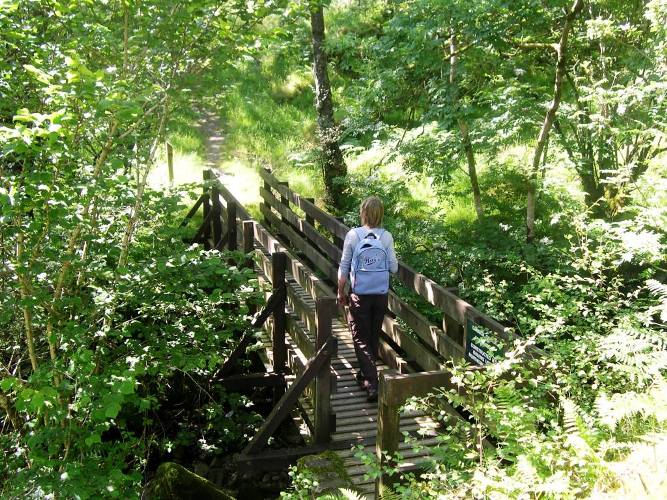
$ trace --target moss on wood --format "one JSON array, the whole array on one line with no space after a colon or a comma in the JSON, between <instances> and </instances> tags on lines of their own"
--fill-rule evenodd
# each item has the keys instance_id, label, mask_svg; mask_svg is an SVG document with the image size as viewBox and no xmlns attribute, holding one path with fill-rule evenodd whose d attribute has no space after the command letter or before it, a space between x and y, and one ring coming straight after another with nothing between
<instances>
[{"instance_id":1,"label":"moss on wood","mask_svg":"<svg viewBox=\"0 0 667 500\"><path fill-rule=\"evenodd\" d=\"M159 466L153 479L148 483L142 496L143 500L234 500L233 496L217 487L213 483L173 462L165 462Z\"/></svg>"},{"instance_id":2,"label":"moss on wood","mask_svg":"<svg viewBox=\"0 0 667 500\"><path fill-rule=\"evenodd\" d=\"M329 450L316 455L310 455L300 458L297 462L297 468L300 470L308 470L314 475L319 485L314 492L316 494L338 492L338 488L355 489L350 477L347 472L342 458L334 451Z\"/></svg>"}]
</instances>

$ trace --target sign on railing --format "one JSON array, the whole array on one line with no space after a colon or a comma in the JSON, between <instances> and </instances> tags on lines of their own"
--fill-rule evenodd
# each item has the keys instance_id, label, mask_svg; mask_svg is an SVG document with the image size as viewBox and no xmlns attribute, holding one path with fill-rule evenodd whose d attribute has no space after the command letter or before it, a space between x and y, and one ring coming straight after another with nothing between
<instances>
[{"instance_id":1,"label":"sign on railing","mask_svg":"<svg viewBox=\"0 0 667 500\"><path fill-rule=\"evenodd\" d=\"M468 318L466 324L466 331L465 335L466 341L466 357L472 362L480 366L485 366L498 360L504 352L503 346L499 345L498 337L494 335L493 331L483 325L474 322L472 318Z\"/></svg>"}]
</instances>

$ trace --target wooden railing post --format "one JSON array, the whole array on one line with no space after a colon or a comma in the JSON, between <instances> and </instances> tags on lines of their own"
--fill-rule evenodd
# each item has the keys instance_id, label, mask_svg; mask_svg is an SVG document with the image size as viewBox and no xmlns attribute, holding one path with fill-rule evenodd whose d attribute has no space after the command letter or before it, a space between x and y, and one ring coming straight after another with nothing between
<instances>
[{"instance_id":1,"label":"wooden railing post","mask_svg":"<svg viewBox=\"0 0 667 500\"><path fill-rule=\"evenodd\" d=\"M300 235L303 236L303 232L299 228L299 227L290 220L285 215L281 214L281 218L282 222L286 224ZM290 199L281 192L279 192L280 202L287 210L291 210L290 203ZM289 182L285 181L278 181L279 185L284 187L289 191Z\"/></svg>"},{"instance_id":2,"label":"wooden railing post","mask_svg":"<svg viewBox=\"0 0 667 500\"><path fill-rule=\"evenodd\" d=\"M203 190L203 217L205 221L209 215L211 209L210 204L210 187L211 171L207 169L203 171L203 179L204 183ZM208 242L211 234L211 229L209 224L203 232L204 244L205 249L209 249L210 247Z\"/></svg>"},{"instance_id":3,"label":"wooden railing post","mask_svg":"<svg viewBox=\"0 0 667 500\"><path fill-rule=\"evenodd\" d=\"M443 330L448 337L452 339L455 343L459 345L464 349L465 349L464 329L462 325L452 317L444 312L442 323Z\"/></svg>"},{"instance_id":4,"label":"wooden railing post","mask_svg":"<svg viewBox=\"0 0 667 500\"><path fill-rule=\"evenodd\" d=\"M245 220L247 221L243 221L243 253L247 255L254 251L254 222L250 220ZM253 262L251 258L248 258L244 263L244 267L253 268Z\"/></svg>"},{"instance_id":5,"label":"wooden railing post","mask_svg":"<svg viewBox=\"0 0 667 500\"><path fill-rule=\"evenodd\" d=\"M465 350L466 346L464 330L464 326L450 315L446 313L443 313L442 325L444 333ZM458 287L447 287L446 290L458 296Z\"/></svg>"},{"instance_id":6,"label":"wooden railing post","mask_svg":"<svg viewBox=\"0 0 667 500\"><path fill-rule=\"evenodd\" d=\"M315 393L315 399L314 440L316 444L325 444L329 442L331 438L332 426L332 416L330 399L331 391L331 356L329 356L328 361L324 363L316 378ZM321 297L316 299L316 350L318 350L330 340L332 333L332 321L337 307L335 298L331 297Z\"/></svg>"},{"instance_id":7,"label":"wooden railing post","mask_svg":"<svg viewBox=\"0 0 667 500\"><path fill-rule=\"evenodd\" d=\"M393 455L398 451L400 431L400 415L399 411L400 407L393 399L392 394L392 380L396 373L391 370L386 370L380 373L379 382L379 389L378 414L377 421L378 429L376 441L376 454L381 467L387 466L387 454ZM384 473L376 479L375 498L381 498L395 479Z\"/></svg>"},{"instance_id":8,"label":"wooden railing post","mask_svg":"<svg viewBox=\"0 0 667 500\"><path fill-rule=\"evenodd\" d=\"M273 356L273 366L274 372L284 372L287 360L287 347L285 342L286 320L285 303L286 305L286 293L283 299L275 308L273 314L272 342ZM272 265L271 278L274 294L279 293L281 288L286 286L285 276L287 260L286 255L282 252L277 252L271 255Z\"/></svg>"},{"instance_id":9,"label":"wooden railing post","mask_svg":"<svg viewBox=\"0 0 667 500\"><path fill-rule=\"evenodd\" d=\"M268 181L264 180L263 187L265 190L271 192L272 187ZM267 217L263 217L263 225L267 227L270 227L270 222ZM266 206L270 209L265 201L260 202L260 209L262 204ZM270 174L271 174L271 170L268 168L264 168L263 170Z\"/></svg>"},{"instance_id":10,"label":"wooden railing post","mask_svg":"<svg viewBox=\"0 0 667 500\"><path fill-rule=\"evenodd\" d=\"M212 209L214 212L212 221L213 239L214 249L221 250L224 245L224 241L221 241L222 237L222 229L221 216L222 210L219 190L216 182L211 186Z\"/></svg>"},{"instance_id":11,"label":"wooden railing post","mask_svg":"<svg viewBox=\"0 0 667 500\"><path fill-rule=\"evenodd\" d=\"M281 203L282 204L288 208L290 207L289 200L288 198L283 195L283 193L279 193L280 197L280 201ZM279 181L280 185L285 187L285 188L289 189L289 182L285 181ZM286 222L288 222L283 216L282 219Z\"/></svg>"},{"instance_id":12,"label":"wooden railing post","mask_svg":"<svg viewBox=\"0 0 667 500\"><path fill-rule=\"evenodd\" d=\"M227 212L227 248L231 251L236 250L238 246L237 243L237 228L236 221L237 205L235 201L228 201L226 210Z\"/></svg>"},{"instance_id":13,"label":"wooden railing post","mask_svg":"<svg viewBox=\"0 0 667 500\"><path fill-rule=\"evenodd\" d=\"M315 220L313 216L307 213L306 212L305 217L306 222L310 224L311 226L315 227ZM304 199L313 204L315 203L315 198L309 197Z\"/></svg>"},{"instance_id":14,"label":"wooden railing post","mask_svg":"<svg viewBox=\"0 0 667 500\"><path fill-rule=\"evenodd\" d=\"M174 182L174 171L173 152L173 148L171 144L167 141L166 146L167 159L168 169L168 177L170 186L172 186Z\"/></svg>"}]
</instances>

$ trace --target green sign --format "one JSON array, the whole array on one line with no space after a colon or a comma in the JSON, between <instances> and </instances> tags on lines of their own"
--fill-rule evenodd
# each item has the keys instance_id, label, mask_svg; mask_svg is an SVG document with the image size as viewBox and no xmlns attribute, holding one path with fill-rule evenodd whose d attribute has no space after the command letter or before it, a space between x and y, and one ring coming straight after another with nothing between
<instances>
[{"instance_id":1,"label":"green sign","mask_svg":"<svg viewBox=\"0 0 667 500\"><path fill-rule=\"evenodd\" d=\"M502 341L496 335L493 331L486 327L476 323L469 317L466 324L466 356L468 360L480 366L483 366L494 362L501 358L503 353Z\"/></svg>"}]
</instances>

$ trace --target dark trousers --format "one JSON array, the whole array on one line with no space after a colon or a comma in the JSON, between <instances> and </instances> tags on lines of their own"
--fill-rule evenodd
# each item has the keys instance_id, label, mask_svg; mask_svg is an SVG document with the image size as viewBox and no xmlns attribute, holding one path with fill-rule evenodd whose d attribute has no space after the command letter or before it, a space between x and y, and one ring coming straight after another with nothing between
<instances>
[{"instance_id":1,"label":"dark trousers","mask_svg":"<svg viewBox=\"0 0 667 500\"><path fill-rule=\"evenodd\" d=\"M377 390L378 382L376 363L378 355L379 336L388 304L388 295L358 295L351 293L349 299L349 308L348 321L351 328L356 357L359 362L362 375L369 383L370 389Z\"/></svg>"}]
</instances>

